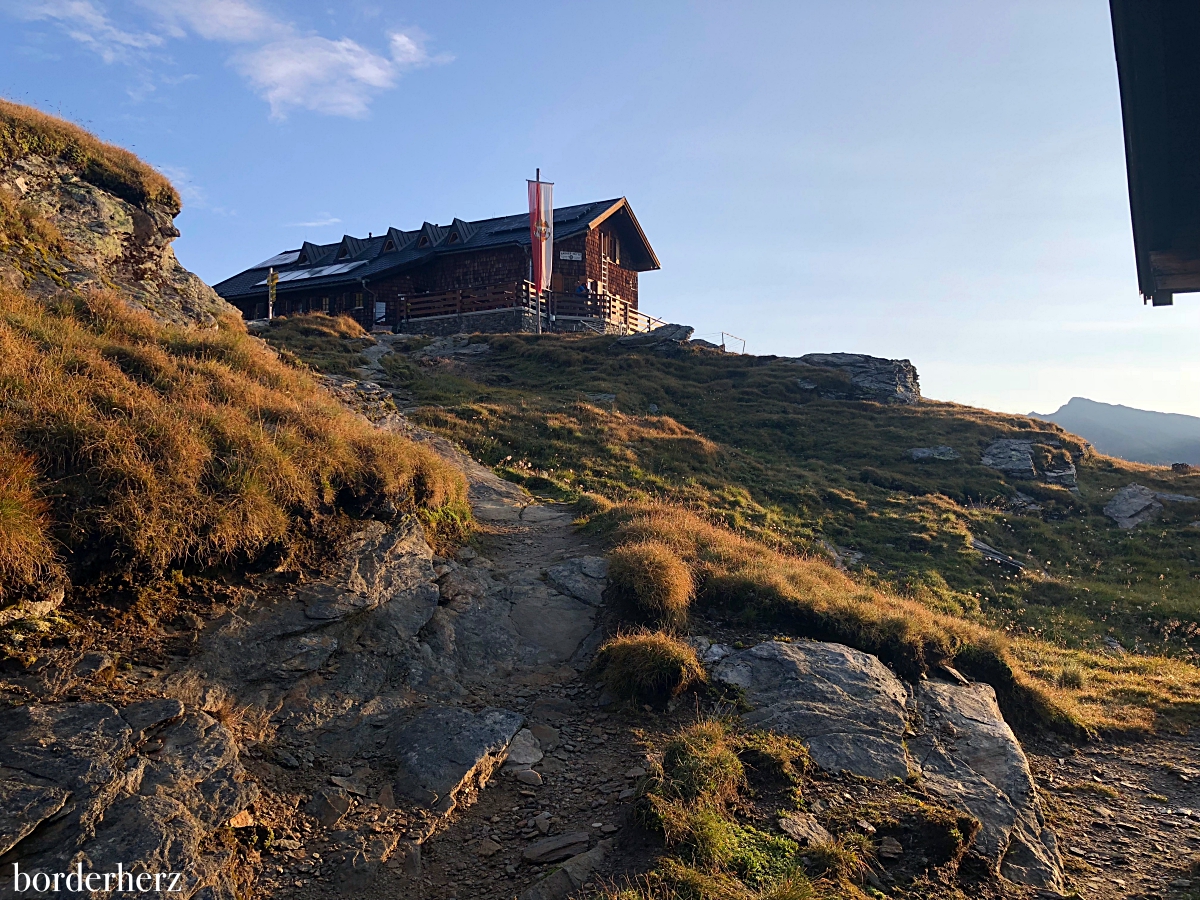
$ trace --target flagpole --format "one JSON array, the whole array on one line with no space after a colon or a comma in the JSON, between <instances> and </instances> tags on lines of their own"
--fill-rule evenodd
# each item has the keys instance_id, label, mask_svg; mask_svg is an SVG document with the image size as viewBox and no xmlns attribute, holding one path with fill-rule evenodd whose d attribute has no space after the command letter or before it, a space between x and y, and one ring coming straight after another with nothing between
<instances>
[{"instance_id":1,"label":"flagpole","mask_svg":"<svg viewBox=\"0 0 1200 900\"><path fill-rule=\"evenodd\" d=\"M540 278L539 282L536 286L537 290L536 310L537 324L537 334L542 334L542 303ZM535 180L538 203L538 211L540 216L542 202L541 197L540 166L535 169Z\"/></svg>"}]
</instances>

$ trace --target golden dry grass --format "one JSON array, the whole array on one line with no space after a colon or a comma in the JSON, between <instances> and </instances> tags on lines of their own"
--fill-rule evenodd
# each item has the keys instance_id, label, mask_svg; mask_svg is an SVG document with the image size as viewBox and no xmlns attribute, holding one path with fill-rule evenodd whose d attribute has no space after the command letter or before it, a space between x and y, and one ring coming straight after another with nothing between
<instances>
[{"instance_id":1,"label":"golden dry grass","mask_svg":"<svg viewBox=\"0 0 1200 900\"><path fill-rule=\"evenodd\" d=\"M25 105L0 100L0 162L7 162L34 154L61 161L75 169L82 179L138 206L157 204L174 213L181 208L179 195L167 178L126 150L98 139L80 127Z\"/></svg>"},{"instance_id":2,"label":"golden dry grass","mask_svg":"<svg viewBox=\"0 0 1200 900\"><path fill-rule=\"evenodd\" d=\"M688 607L692 598L694 584L689 568L663 543L653 540L645 540L620 545L609 554L609 575L611 596L630 614L639 621L652 626L675 629L686 625Z\"/></svg>"},{"instance_id":3,"label":"golden dry grass","mask_svg":"<svg viewBox=\"0 0 1200 900\"><path fill-rule=\"evenodd\" d=\"M691 646L665 633L643 631L635 633L620 634L603 644L598 651L594 663L594 670L607 687L617 696L629 699L651 699L677 696L688 688L705 680L705 672Z\"/></svg>"},{"instance_id":4,"label":"golden dry grass","mask_svg":"<svg viewBox=\"0 0 1200 900\"><path fill-rule=\"evenodd\" d=\"M821 558L786 554L713 523L697 513L670 505L615 505L593 515L594 526L611 529L618 548L656 542L691 569L696 585L696 602L748 621L767 621L804 636L840 642L880 656L905 677L915 678L941 664L950 664L994 687L1009 720L1019 723L1043 722L1062 728L1112 732L1148 730L1158 723L1194 718L1200 693L1200 668L1165 657L1108 654L1068 649L1032 638L1013 639L986 625L931 609L918 600L859 583Z\"/></svg>"},{"instance_id":5,"label":"golden dry grass","mask_svg":"<svg viewBox=\"0 0 1200 900\"><path fill-rule=\"evenodd\" d=\"M32 460L10 443L0 440L0 603L6 598L5 586L28 586L44 573L55 555L48 531L48 504L38 493L36 485L37 476Z\"/></svg>"},{"instance_id":6,"label":"golden dry grass","mask_svg":"<svg viewBox=\"0 0 1200 900\"><path fill-rule=\"evenodd\" d=\"M661 764L656 767L656 792L668 798L692 802L704 797L710 801L722 805L732 802L746 783L745 769L732 740L728 726L718 719L702 719L681 729L672 736L663 747Z\"/></svg>"},{"instance_id":7,"label":"golden dry grass","mask_svg":"<svg viewBox=\"0 0 1200 900\"><path fill-rule=\"evenodd\" d=\"M126 306L115 293L95 293L85 298L65 295L48 305L6 288L0 291L0 444L22 454L0 481L0 496L7 498L2 528L24 537L0 550L0 578L11 584L57 554L46 553L54 544L77 574L91 564L153 576L172 566L254 558L270 547L283 550L344 512L367 516L382 501L427 514L465 506L465 485L459 473L432 452L397 435L380 432L336 404L305 371L286 365L231 318L210 330L164 325Z\"/></svg>"}]
</instances>

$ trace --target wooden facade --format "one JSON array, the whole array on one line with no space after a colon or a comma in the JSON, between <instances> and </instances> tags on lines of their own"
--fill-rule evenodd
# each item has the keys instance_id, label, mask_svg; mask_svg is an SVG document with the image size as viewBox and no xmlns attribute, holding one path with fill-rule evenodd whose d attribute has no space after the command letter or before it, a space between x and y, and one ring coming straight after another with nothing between
<instances>
[{"instance_id":1,"label":"wooden facade","mask_svg":"<svg viewBox=\"0 0 1200 900\"><path fill-rule=\"evenodd\" d=\"M429 251L407 260L394 247L402 238L373 237L349 246L344 239L340 252L319 258L321 264L351 259L351 277L310 278L278 285L274 315L316 312L350 316L365 327L417 333L443 333L447 331L544 330L644 331L661 323L639 310L638 273L659 266L625 200L591 205L556 234L550 291L537 298L529 282L530 242L517 217L478 223L493 239L481 240L474 224L456 221L466 238L456 238L455 226L429 226ZM247 319L267 316L267 292L254 273L249 288L239 291L237 279L262 270L257 268L218 285L216 290L240 308ZM389 253L396 255L395 265L387 265ZM295 266L310 265L309 260L297 259ZM285 251L279 259L300 251ZM496 240L511 233L512 240Z\"/></svg>"}]
</instances>

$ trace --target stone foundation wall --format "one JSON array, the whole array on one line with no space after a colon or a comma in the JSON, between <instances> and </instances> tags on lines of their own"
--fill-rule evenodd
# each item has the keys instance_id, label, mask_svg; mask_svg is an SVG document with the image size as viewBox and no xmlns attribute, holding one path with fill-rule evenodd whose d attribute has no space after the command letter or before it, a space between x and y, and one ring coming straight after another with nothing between
<instances>
[{"instance_id":1,"label":"stone foundation wall","mask_svg":"<svg viewBox=\"0 0 1200 900\"><path fill-rule=\"evenodd\" d=\"M398 332L436 336L441 336L466 333L507 333L518 332L533 333L537 331L536 317L531 311L520 308L511 308L458 315L440 316L409 320L407 324L401 322L395 327Z\"/></svg>"}]
</instances>

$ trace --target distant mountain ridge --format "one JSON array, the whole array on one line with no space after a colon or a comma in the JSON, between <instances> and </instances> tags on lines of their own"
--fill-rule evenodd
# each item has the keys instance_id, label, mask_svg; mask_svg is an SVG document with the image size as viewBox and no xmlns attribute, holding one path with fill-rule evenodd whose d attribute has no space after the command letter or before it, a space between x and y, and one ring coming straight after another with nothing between
<instances>
[{"instance_id":1,"label":"distant mountain ridge","mask_svg":"<svg viewBox=\"0 0 1200 900\"><path fill-rule=\"evenodd\" d=\"M1131 461L1155 465L1167 465L1178 462L1200 465L1200 417L1144 410L1099 402L1075 396L1057 411L1049 414L1029 413L1031 417L1051 422L1088 440L1099 452Z\"/></svg>"}]
</instances>

